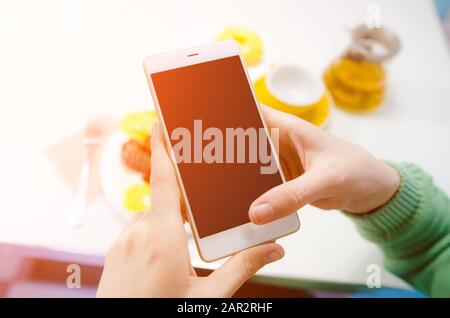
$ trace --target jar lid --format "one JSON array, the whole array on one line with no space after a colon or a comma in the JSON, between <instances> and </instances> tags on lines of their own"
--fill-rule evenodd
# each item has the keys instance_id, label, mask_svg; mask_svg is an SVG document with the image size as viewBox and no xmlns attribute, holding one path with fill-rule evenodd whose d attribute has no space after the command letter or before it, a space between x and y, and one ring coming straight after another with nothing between
<instances>
[{"instance_id":1,"label":"jar lid","mask_svg":"<svg viewBox=\"0 0 450 318\"><path fill-rule=\"evenodd\" d=\"M386 27L374 28L370 28L365 25L359 25L352 30L352 41L349 49L349 53L352 58L364 58L373 62L380 63L384 62L390 59L398 53L400 49L400 41L397 35L392 31Z\"/></svg>"}]
</instances>

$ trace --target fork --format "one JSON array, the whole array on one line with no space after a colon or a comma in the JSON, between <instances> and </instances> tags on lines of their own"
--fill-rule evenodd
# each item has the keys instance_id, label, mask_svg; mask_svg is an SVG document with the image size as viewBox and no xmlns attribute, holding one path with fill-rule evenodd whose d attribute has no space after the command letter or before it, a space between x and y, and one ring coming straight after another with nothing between
<instances>
[{"instance_id":1,"label":"fork","mask_svg":"<svg viewBox=\"0 0 450 318\"><path fill-rule=\"evenodd\" d=\"M102 142L104 131L101 118L96 117L89 120L84 130L83 143L86 150L86 156L82 166L78 187L73 204L70 211L68 219L68 225L71 227L78 227L83 223L85 214L88 192L89 188L90 174L93 159L95 151Z\"/></svg>"}]
</instances>

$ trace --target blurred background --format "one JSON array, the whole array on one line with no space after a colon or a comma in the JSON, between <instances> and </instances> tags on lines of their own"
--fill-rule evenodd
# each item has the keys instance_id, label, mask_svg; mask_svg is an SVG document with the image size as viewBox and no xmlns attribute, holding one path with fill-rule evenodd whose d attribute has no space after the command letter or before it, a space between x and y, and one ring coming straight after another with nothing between
<instances>
[{"instance_id":1,"label":"blurred background","mask_svg":"<svg viewBox=\"0 0 450 318\"><path fill-rule=\"evenodd\" d=\"M450 54L450 0L371 0L285 0L169 1L0 0L0 142L2 149L0 170L0 297L94 297L106 250L133 216L148 207L148 186L147 145L150 123L156 120L142 65L145 56L224 39L234 39L240 45L259 100L272 107L297 115L343 138L359 144L383 159L414 162L428 171L443 190L450 194ZM266 267L237 296L344 297L423 297L407 284L383 269L381 252L374 245L361 238L351 222L338 212L327 212L308 206L301 210L302 230L281 240L288 254L283 260ZM282 68L296 73L302 79L295 83L304 99L285 101L283 91L271 91L266 80ZM67 288L68 264L78 264L81 269L81 288ZM372 263L381 267L381 289L367 288L368 268ZM205 274L222 262L205 264L199 258L191 241L192 263Z\"/></svg>"}]
</instances>

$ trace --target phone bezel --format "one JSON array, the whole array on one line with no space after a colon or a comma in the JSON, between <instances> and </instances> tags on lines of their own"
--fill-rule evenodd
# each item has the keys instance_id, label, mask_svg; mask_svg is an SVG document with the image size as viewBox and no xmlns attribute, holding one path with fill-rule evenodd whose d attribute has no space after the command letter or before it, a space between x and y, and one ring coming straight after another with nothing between
<instances>
[{"instance_id":1,"label":"phone bezel","mask_svg":"<svg viewBox=\"0 0 450 318\"><path fill-rule=\"evenodd\" d=\"M243 67L260 117L266 131L266 135L269 136L267 128L248 73L242 58L238 45L233 41L222 41L148 57L144 59L144 68L156 111L162 128L164 137L169 149L169 154L173 162L181 193L186 205L187 214L196 245L201 259L207 262L211 262L231 255L253 246L277 239L295 232L301 227L297 212L270 223L262 225L256 225L250 222L212 235L203 238L199 237L192 212L189 203L171 144L170 139L160 107L155 89L152 80L151 75L155 73L215 60L238 55ZM275 159L284 183L286 180L270 137L268 137L272 150L275 154Z\"/></svg>"}]
</instances>

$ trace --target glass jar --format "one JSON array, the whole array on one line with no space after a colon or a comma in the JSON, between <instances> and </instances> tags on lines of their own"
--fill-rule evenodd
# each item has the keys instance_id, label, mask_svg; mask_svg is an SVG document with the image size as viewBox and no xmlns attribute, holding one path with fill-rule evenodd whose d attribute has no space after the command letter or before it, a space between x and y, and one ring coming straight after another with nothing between
<instances>
[{"instance_id":1,"label":"glass jar","mask_svg":"<svg viewBox=\"0 0 450 318\"><path fill-rule=\"evenodd\" d=\"M370 111L380 105L384 98L386 87L386 72L383 63L390 59L397 54L400 48L400 42L397 36L391 31L384 27L376 28L370 28L364 25L360 25L353 30L351 43L347 50L335 61L327 68L324 74L324 81L337 106L345 110L356 112Z\"/></svg>"}]
</instances>

